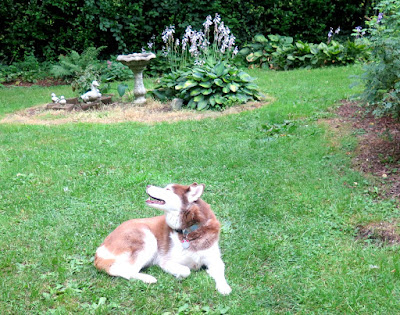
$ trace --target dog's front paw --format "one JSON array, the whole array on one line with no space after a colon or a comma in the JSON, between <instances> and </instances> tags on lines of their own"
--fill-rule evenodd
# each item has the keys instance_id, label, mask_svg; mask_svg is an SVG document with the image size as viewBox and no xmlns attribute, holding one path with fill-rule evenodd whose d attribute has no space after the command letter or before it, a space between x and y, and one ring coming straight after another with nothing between
<instances>
[{"instance_id":1,"label":"dog's front paw","mask_svg":"<svg viewBox=\"0 0 400 315\"><path fill-rule=\"evenodd\" d=\"M154 277L149 275L146 275L148 276L144 278L143 281L144 282L150 284L156 283L157 281L158 280Z\"/></svg>"},{"instance_id":2,"label":"dog's front paw","mask_svg":"<svg viewBox=\"0 0 400 315\"><path fill-rule=\"evenodd\" d=\"M145 283L150 284L158 282L156 281L158 280L154 277L150 275L141 273L138 273L131 278L136 279L143 281Z\"/></svg>"},{"instance_id":3,"label":"dog's front paw","mask_svg":"<svg viewBox=\"0 0 400 315\"><path fill-rule=\"evenodd\" d=\"M230 294L232 290L230 286L226 283L221 284L217 285L217 287L216 287L219 293L221 293L223 295L228 295Z\"/></svg>"},{"instance_id":4,"label":"dog's front paw","mask_svg":"<svg viewBox=\"0 0 400 315\"><path fill-rule=\"evenodd\" d=\"M180 270L174 275L179 279L185 278L189 276L191 272L189 267L185 266L181 266Z\"/></svg>"}]
</instances>

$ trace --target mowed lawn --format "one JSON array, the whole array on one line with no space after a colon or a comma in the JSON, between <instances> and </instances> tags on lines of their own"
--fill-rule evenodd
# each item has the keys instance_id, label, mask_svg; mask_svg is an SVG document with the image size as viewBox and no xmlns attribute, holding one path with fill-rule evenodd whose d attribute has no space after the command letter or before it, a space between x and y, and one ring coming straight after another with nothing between
<instances>
[{"instance_id":1,"label":"mowed lawn","mask_svg":"<svg viewBox=\"0 0 400 315\"><path fill-rule=\"evenodd\" d=\"M368 222L392 219L399 216L398 202L388 200L378 200L368 193L373 184L351 168L351 159L357 144L354 134L338 135L319 120L333 116L328 110L358 91L349 87L352 82L350 76L361 72L359 66L283 72L248 70L264 93L274 97L275 101L260 109L215 119L146 125L138 123L100 124L69 124L56 126L0 125L0 313L7 314L113 314L279 314L323 314L395 314L400 308L400 256L398 246L378 246L356 240L357 225ZM187 184L194 182L204 183L206 187L203 199L210 204L222 224L220 244L226 266L226 276L233 290L230 296L222 296L216 291L214 282L204 270L192 273L186 280L179 281L154 266L145 270L159 280L153 285L111 277L96 270L93 265L94 253L105 237L122 222L132 218L153 216L161 214L145 205L147 183L162 186L172 182ZM50 88L0 88L0 117L15 110L48 102ZM57 93L69 91L69 87L57 87Z\"/></svg>"}]
</instances>

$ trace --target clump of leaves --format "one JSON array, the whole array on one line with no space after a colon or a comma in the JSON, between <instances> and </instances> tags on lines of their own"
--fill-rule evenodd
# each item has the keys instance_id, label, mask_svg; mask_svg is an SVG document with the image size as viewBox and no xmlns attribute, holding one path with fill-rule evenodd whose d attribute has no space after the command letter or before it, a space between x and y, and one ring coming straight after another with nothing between
<instances>
[{"instance_id":1,"label":"clump of leaves","mask_svg":"<svg viewBox=\"0 0 400 315\"><path fill-rule=\"evenodd\" d=\"M184 100L184 105L189 108L198 110L213 109L220 110L237 103L244 103L250 100L259 99L260 97L256 84L252 83L253 79L250 75L225 61L220 61L215 64L211 62L200 66L174 71L162 77L159 85L152 91L153 95L161 100L165 100L175 98L180 98Z\"/></svg>"},{"instance_id":2,"label":"clump of leaves","mask_svg":"<svg viewBox=\"0 0 400 315\"><path fill-rule=\"evenodd\" d=\"M279 124L266 123L261 126L262 130L267 137L268 138L273 138L281 136L286 136L293 133L297 128L299 124L295 121L289 120L285 120L283 123Z\"/></svg>"},{"instance_id":3,"label":"clump of leaves","mask_svg":"<svg viewBox=\"0 0 400 315\"><path fill-rule=\"evenodd\" d=\"M240 54L246 57L247 62L257 67L266 68L272 67L273 61L273 56L272 54L278 51L283 52L283 51L288 52L293 50L293 38L291 37L276 35L269 35L266 37L261 34L257 34L253 39L253 41L240 50Z\"/></svg>"}]
</instances>

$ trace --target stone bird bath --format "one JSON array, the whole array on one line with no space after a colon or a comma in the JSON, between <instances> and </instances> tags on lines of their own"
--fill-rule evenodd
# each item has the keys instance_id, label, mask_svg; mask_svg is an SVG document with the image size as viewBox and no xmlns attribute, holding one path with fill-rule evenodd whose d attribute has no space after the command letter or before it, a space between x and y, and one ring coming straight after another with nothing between
<instances>
[{"instance_id":1,"label":"stone bird bath","mask_svg":"<svg viewBox=\"0 0 400 315\"><path fill-rule=\"evenodd\" d=\"M140 105L146 102L145 96L146 92L143 82L143 71L149 63L151 59L156 58L156 55L152 53L134 53L127 55L119 55L116 60L129 67L134 74L135 83L134 88L134 93L135 99L133 103L135 105Z\"/></svg>"}]
</instances>

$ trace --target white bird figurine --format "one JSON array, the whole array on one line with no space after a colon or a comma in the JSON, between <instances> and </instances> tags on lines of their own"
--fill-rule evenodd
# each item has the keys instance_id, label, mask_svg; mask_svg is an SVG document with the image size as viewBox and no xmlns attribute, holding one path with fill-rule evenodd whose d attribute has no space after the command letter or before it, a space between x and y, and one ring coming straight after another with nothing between
<instances>
[{"instance_id":1,"label":"white bird figurine","mask_svg":"<svg viewBox=\"0 0 400 315\"><path fill-rule=\"evenodd\" d=\"M67 103L67 102L64 96L60 96L59 104L64 105Z\"/></svg>"},{"instance_id":2,"label":"white bird figurine","mask_svg":"<svg viewBox=\"0 0 400 315\"><path fill-rule=\"evenodd\" d=\"M90 91L87 92L80 96L82 100L86 103L92 101L94 101L100 98L101 98L102 95L97 87L99 87L99 83L96 80L91 83L91 87Z\"/></svg>"},{"instance_id":3,"label":"white bird figurine","mask_svg":"<svg viewBox=\"0 0 400 315\"><path fill-rule=\"evenodd\" d=\"M51 98L53 103L59 103L60 99L57 97L55 93L51 93Z\"/></svg>"}]
</instances>

